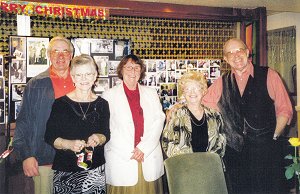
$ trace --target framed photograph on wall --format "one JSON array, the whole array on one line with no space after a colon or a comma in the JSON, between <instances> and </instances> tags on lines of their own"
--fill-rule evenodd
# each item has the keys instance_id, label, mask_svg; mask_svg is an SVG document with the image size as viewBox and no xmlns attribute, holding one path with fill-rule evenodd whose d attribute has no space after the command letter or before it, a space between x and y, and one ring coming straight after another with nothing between
<instances>
[{"instance_id":1,"label":"framed photograph on wall","mask_svg":"<svg viewBox=\"0 0 300 194\"><path fill-rule=\"evenodd\" d=\"M10 64L10 70L9 68L10 73L10 77L11 83L26 83L26 67L25 60L21 60L13 59L11 63Z\"/></svg>"},{"instance_id":2,"label":"framed photograph on wall","mask_svg":"<svg viewBox=\"0 0 300 194\"><path fill-rule=\"evenodd\" d=\"M77 39L72 39L71 41L74 47L74 56L78 56L82 54L86 54L90 55L90 51L91 39L83 38L75 38Z\"/></svg>"},{"instance_id":3,"label":"framed photograph on wall","mask_svg":"<svg viewBox=\"0 0 300 194\"><path fill-rule=\"evenodd\" d=\"M114 43L114 60L118 60L120 61L123 57L128 55L129 53L130 48L129 44L129 40L115 40Z\"/></svg>"},{"instance_id":4,"label":"framed photograph on wall","mask_svg":"<svg viewBox=\"0 0 300 194\"><path fill-rule=\"evenodd\" d=\"M108 77L108 65L109 57L107 56L93 56L94 59L98 67L98 76L107 77Z\"/></svg>"},{"instance_id":5,"label":"framed photograph on wall","mask_svg":"<svg viewBox=\"0 0 300 194\"><path fill-rule=\"evenodd\" d=\"M14 36L10 36L10 55L16 57L16 59L21 59L25 60L27 55L26 54L26 37Z\"/></svg>"},{"instance_id":6,"label":"framed photograph on wall","mask_svg":"<svg viewBox=\"0 0 300 194\"><path fill-rule=\"evenodd\" d=\"M98 77L95 83L94 92L97 94L101 95L102 93L110 88L110 82L109 78L104 78Z\"/></svg>"},{"instance_id":7,"label":"framed photograph on wall","mask_svg":"<svg viewBox=\"0 0 300 194\"><path fill-rule=\"evenodd\" d=\"M113 39L93 39L95 40L91 41L91 53L113 53Z\"/></svg>"},{"instance_id":8,"label":"framed photograph on wall","mask_svg":"<svg viewBox=\"0 0 300 194\"><path fill-rule=\"evenodd\" d=\"M117 76L111 76L111 87L113 87L122 83L122 80Z\"/></svg>"},{"instance_id":9,"label":"framed photograph on wall","mask_svg":"<svg viewBox=\"0 0 300 194\"><path fill-rule=\"evenodd\" d=\"M27 44L26 42L27 50L27 77L33 77L42 72L46 70L49 66L49 62L46 55L46 49L48 46L49 42L49 38L47 38L27 37Z\"/></svg>"},{"instance_id":10,"label":"framed photograph on wall","mask_svg":"<svg viewBox=\"0 0 300 194\"><path fill-rule=\"evenodd\" d=\"M4 76L3 75L4 69L4 60L3 55L0 55L0 77Z\"/></svg>"},{"instance_id":11,"label":"framed photograph on wall","mask_svg":"<svg viewBox=\"0 0 300 194\"><path fill-rule=\"evenodd\" d=\"M11 85L12 89L11 87L12 95L12 101L18 101L22 100L23 95L25 87L26 87L26 84L13 84Z\"/></svg>"},{"instance_id":12,"label":"framed photograph on wall","mask_svg":"<svg viewBox=\"0 0 300 194\"><path fill-rule=\"evenodd\" d=\"M113 75L117 75L117 68L120 62L121 61L108 61L108 66L109 70L108 75L111 75L109 76Z\"/></svg>"}]
</instances>

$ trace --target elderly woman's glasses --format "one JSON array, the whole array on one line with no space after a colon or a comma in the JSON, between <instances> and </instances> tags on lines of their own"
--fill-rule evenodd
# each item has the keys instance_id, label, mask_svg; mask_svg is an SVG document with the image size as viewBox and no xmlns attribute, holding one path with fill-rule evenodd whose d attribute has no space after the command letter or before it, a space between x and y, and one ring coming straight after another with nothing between
<instances>
[{"instance_id":1,"label":"elderly woman's glasses","mask_svg":"<svg viewBox=\"0 0 300 194\"><path fill-rule=\"evenodd\" d=\"M75 79L79 80L77 79L83 79L85 76L86 79L90 79L94 77L93 76L96 74L94 73L89 73L81 74L77 73L79 74L74 74Z\"/></svg>"},{"instance_id":2,"label":"elderly woman's glasses","mask_svg":"<svg viewBox=\"0 0 300 194\"><path fill-rule=\"evenodd\" d=\"M184 88L184 90L185 93L198 92L202 90L202 88L200 87L188 87Z\"/></svg>"},{"instance_id":3,"label":"elderly woman's glasses","mask_svg":"<svg viewBox=\"0 0 300 194\"><path fill-rule=\"evenodd\" d=\"M127 71L132 71L133 70L137 72L141 71L141 67L139 66L124 66L124 69Z\"/></svg>"}]
</instances>

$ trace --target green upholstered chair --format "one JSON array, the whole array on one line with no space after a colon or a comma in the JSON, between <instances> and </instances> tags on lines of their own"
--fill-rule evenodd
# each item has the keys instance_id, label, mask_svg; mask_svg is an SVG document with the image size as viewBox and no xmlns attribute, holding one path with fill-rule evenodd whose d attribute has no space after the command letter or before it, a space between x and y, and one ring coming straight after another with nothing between
<instances>
[{"instance_id":1,"label":"green upholstered chair","mask_svg":"<svg viewBox=\"0 0 300 194\"><path fill-rule=\"evenodd\" d=\"M180 155L169 158L164 161L166 171L168 186L170 194L228 194L227 189L221 161L220 157L215 153L204 152L200 153L196 153L184 154Z\"/></svg>"}]
</instances>

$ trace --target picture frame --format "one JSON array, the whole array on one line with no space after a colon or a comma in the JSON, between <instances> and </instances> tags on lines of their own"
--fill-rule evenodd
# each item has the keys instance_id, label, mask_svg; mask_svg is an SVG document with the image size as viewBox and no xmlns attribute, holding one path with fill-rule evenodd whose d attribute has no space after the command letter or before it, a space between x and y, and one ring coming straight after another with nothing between
<instances>
[{"instance_id":1,"label":"picture frame","mask_svg":"<svg viewBox=\"0 0 300 194\"><path fill-rule=\"evenodd\" d=\"M156 60L145 60L145 64L147 68L147 72L156 72Z\"/></svg>"},{"instance_id":2,"label":"picture frame","mask_svg":"<svg viewBox=\"0 0 300 194\"><path fill-rule=\"evenodd\" d=\"M113 39L93 39L95 40L91 41L91 53L113 53L114 49L112 48L114 48Z\"/></svg>"},{"instance_id":3,"label":"picture frame","mask_svg":"<svg viewBox=\"0 0 300 194\"><path fill-rule=\"evenodd\" d=\"M110 87L110 79L108 78L98 77L95 82L95 87L93 89L95 93L95 94L100 95L105 91L109 89Z\"/></svg>"},{"instance_id":4,"label":"picture frame","mask_svg":"<svg viewBox=\"0 0 300 194\"><path fill-rule=\"evenodd\" d=\"M24 60L12 59L12 63L11 61L9 71L11 72L9 73L10 77L10 82L13 83L26 83L27 72L26 71L26 61Z\"/></svg>"},{"instance_id":5,"label":"picture frame","mask_svg":"<svg viewBox=\"0 0 300 194\"><path fill-rule=\"evenodd\" d=\"M26 84L13 84L11 85L12 97L12 101L21 101L23 96L24 91L26 86Z\"/></svg>"},{"instance_id":6,"label":"picture frame","mask_svg":"<svg viewBox=\"0 0 300 194\"><path fill-rule=\"evenodd\" d=\"M91 39L83 38L73 38L75 39L71 39L71 43L73 44L74 48L74 56L78 56L82 54L86 54L90 55L91 53L90 54L91 47L90 49L91 45Z\"/></svg>"},{"instance_id":7,"label":"picture frame","mask_svg":"<svg viewBox=\"0 0 300 194\"><path fill-rule=\"evenodd\" d=\"M98 76L103 77L108 77L108 66L109 56L93 56L94 59L97 65L98 69Z\"/></svg>"},{"instance_id":8,"label":"picture frame","mask_svg":"<svg viewBox=\"0 0 300 194\"><path fill-rule=\"evenodd\" d=\"M37 37L27 37L26 45L27 47L27 77L33 77L46 70L49 66L49 60L48 60L46 55L47 51L46 49L48 46L49 42L49 38Z\"/></svg>"},{"instance_id":9,"label":"picture frame","mask_svg":"<svg viewBox=\"0 0 300 194\"><path fill-rule=\"evenodd\" d=\"M111 76L111 88L118 85L122 83L122 80L117 76Z\"/></svg>"},{"instance_id":10,"label":"picture frame","mask_svg":"<svg viewBox=\"0 0 300 194\"><path fill-rule=\"evenodd\" d=\"M9 49L10 53L10 56L14 56L16 59L20 59L25 60L27 56L26 51L26 37L18 36L11 36L9 37L10 45Z\"/></svg>"},{"instance_id":11,"label":"picture frame","mask_svg":"<svg viewBox=\"0 0 300 194\"><path fill-rule=\"evenodd\" d=\"M114 43L114 60L119 61L125 56L127 56L129 53L130 48L129 41L130 40L115 40Z\"/></svg>"},{"instance_id":12,"label":"picture frame","mask_svg":"<svg viewBox=\"0 0 300 194\"><path fill-rule=\"evenodd\" d=\"M117 75L117 68L120 62L121 61L108 61L108 74L109 76L113 76Z\"/></svg>"}]
</instances>

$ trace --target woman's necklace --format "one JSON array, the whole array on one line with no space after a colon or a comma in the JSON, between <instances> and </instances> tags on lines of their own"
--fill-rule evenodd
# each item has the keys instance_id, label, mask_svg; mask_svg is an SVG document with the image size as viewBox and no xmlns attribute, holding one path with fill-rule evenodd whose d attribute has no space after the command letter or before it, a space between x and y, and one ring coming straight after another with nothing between
<instances>
[{"instance_id":1,"label":"woman's necklace","mask_svg":"<svg viewBox=\"0 0 300 194\"><path fill-rule=\"evenodd\" d=\"M202 123L198 124L193 120L193 116L191 116L191 120L194 125L200 127L198 126L202 126L204 123L206 119L206 117L204 113L203 116L201 120L202 120Z\"/></svg>"},{"instance_id":2,"label":"woman's necklace","mask_svg":"<svg viewBox=\"0 0 300 194\"><path fill-rule=\"evenodd\" d=\"M82 120L86 120L87 119L86 115L87 117L87 113L88 111L90 106L90 102L89 101L88 106L85 112L84 113L82 106L80 105L82 104L78 102L79 106L83 116Z\"/></svg>"},{"instance_id":3,"label":"woman's necklace","mask_svg":"<svg viewBox=\"0 0 300 194\"><path fill-rule=\"evenodd\" d=\"M87 113L90 107L90 106L91 101L89 97L88 102L89 100L88 106L85 112L84 112L80 102L77 102L80 108L82 115L83 115L82 120L86 120L87 118Z\"/></svg>"}]
</instances>

